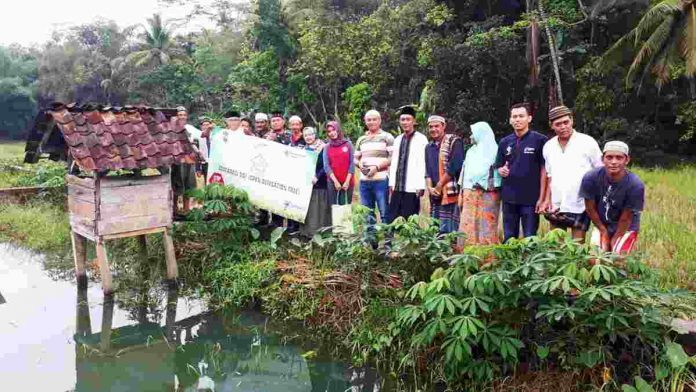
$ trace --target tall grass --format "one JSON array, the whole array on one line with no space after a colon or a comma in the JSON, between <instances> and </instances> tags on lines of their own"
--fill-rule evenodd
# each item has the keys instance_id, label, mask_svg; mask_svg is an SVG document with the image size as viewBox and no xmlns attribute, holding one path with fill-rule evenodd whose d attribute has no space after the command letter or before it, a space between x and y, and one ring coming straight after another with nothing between
<instances>
[{"instance_id":1,"label":"tall grass","mask_svg":"<svg viewBox=\"0 0 696 392\"><path fill-rule=\"evenodd\" d=\"M696 288L696 166L685 166L674 169L633 169L639 175L646 185L646 202L641 224L641 231L637 249L645 254L647 262L661 271L660 277L662 285L666 287L684 287L692 290Z\"/></svg>"},{"instance_id":2,"label":"tall grass","mask_svg":"<svg viewBox=\"0 0 696 392\"><path fill-rule=\"evenodd\" d=\"M6 142L0 141L0 188L9 187L13 186L14 183L20 173L12 167L18 166L17 167L21 166L21 160L24 149L24 145L20 142Z\"/></svg>"},{"instance_id":3,"label":"tall grass","mask_svg":"<svg viewBox=\"0 0 696 392\"><path fill-rule=\"evenodd\" d=\"M0 242L14 242L38 251L55 253L64 251L70 247L70 229L67 215L62 204L57 205L40 202L30 205L6 205L0 204Z\"/></svg>"},{"instance_id":4,"label":"tall grass","mask_svg":"<svg viewBox=\"0 0 696 392\"><path fill-rule=\"evenodd\" d=\"M0 140L0 160L7 159L22 158L24 153L25 143L17 141L4 141Z\"/></svg>"}]
</instances>

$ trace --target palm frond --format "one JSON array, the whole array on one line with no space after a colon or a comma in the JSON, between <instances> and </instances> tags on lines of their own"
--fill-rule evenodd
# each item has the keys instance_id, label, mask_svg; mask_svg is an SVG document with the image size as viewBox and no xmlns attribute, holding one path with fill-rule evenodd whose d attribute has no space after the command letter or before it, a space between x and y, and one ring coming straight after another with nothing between
<instances>
[{"instance_id":1,"label":"palm frond","mask_svg":"<svg viewBox=\"0 0 696 392\"><path fill-rule=\"evenodd\" d=\"M683 0L664 0L648 10L641 19L636 27L633 31L635 31L635 35L634 37L635 41L634 45L638 46L639 44L647 35L651 35L653 30L664 21L667 16L676 14L681 12L680 2Z\"/></svg>"},{"instance_id":2,"label":"palm frond","mask_svg":"<svg viewBox=\"0 0 696 392\"><path fill-rule=\"evenodd\" d=\"M666 47L655 56L654 61L651 66L646 66L646 70L648 70L656 77L656 84L658 91L670 80L670 71L671 65L677 61L677 54L678 40L672 40Z\"/></svg>"},{"instance_id":3,"label":"palm frond","mask_svg":"<svg viewBox=\"0 0 696 392\"><path fill-rule=\"evenodd\" d=\"M632 80L636 73L642 69L644 63L648 63L648 69L650 64L654 63L655 56L669 44L675 24L676 19L674 15L668 15L662 22L642 45L629 68L627 76L627 80Z\"/></svg>"},{"instance_id":4,"label":"palm frond","mask_svg":"<svg viewBox=\"0 0 696 392\"><path fill-rule=\"evenodd\" d=\"M623 59L622 53L630 44L631 48L635 47L634 38L636 33L634 29L624 36L622 37L607 50L602 56L599 64L601 68L605 69L612 65L619 63L621 59Z\"/></svg>"},{"instance_id":5,"label":"palm frond","mask_svg":"<svg viewBox=\"0 0 696 392\"><path fill-rule=\"evenodd\" d=\"M685 30L684 28L680 46L680 52L685 61L685 74L692 77L696 76L696 2L692 0L689 6L688 4L685 13Z\"/></svg>"}]
</instances>

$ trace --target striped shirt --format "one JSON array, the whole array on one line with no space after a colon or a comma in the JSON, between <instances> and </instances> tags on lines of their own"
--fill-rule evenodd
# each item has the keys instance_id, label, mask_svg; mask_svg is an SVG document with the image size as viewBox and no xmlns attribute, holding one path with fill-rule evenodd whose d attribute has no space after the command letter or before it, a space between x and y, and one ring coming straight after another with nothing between
<instances>
[{"instance_id":1,"label":"striped shirt","mask_svg":"<svg viewBox=\"0 0 696 392\"><path fill-rule=\"evenodd\" d=\"M360 137L357 142L355 148L355 161L359 167L367 168L370 166L375 166L379 167L379 171L372 177L361 176L361 181L374 181L387 179L388 175L392 149L394 142L394 137L390 134L381 130L375 134L368 133Z\"/></svg>"}]
</instances>

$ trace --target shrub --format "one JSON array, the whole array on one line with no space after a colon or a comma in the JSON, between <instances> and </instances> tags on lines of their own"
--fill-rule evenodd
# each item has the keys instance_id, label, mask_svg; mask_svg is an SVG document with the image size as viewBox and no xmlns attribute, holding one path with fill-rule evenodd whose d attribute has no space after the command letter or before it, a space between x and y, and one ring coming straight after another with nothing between
<instances>
[{"instance_id":1,"label":"shrub","mask_svg":"<svg viewBox=\"0 0 696 392\"><path fill-rule=\"evenodd\" d=\"M670 317L694 315L693 296L677 291L660 291L652 284L654 280L650 269L633 257L622 262L606 254L596 254L590 246L577 244L561 231L553 231L542 238L535 237L492 248L494 262L485 264L480 257L465 253L449 257L450 267L436 270L429 281L416 283L406 293L407 300L412 301L401 308L390 328L392 341L403 340L408 342L408 349L403 355L402 366L416 366L420 361L441 367L447 380L454 384L464 379L487 383L499 375L512 372L521 360L534 369L551 362L565 369L592 368L601 364L618 372L617 377L622 378L638 373L642 364L650 364L663 345L663 338L668 335ZM621 359L623 366L616 366Z\"/></svg>"}]
</instances>

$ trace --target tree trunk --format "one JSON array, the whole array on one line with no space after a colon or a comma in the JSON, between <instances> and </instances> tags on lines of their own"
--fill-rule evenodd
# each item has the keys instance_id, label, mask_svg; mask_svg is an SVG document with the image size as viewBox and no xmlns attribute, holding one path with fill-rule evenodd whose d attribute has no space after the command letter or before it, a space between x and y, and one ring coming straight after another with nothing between
<instances>
[{"instance_id":1,"label":"tree trunk","mask_svg":"<svg viewBox=\"0 0 696 392\"><path fill-rule=\"evenodd\" d=\"M560 68L559 61L554 39L548 24L543 6L543 1L539 0L538 6L540 13L541 18L544 25L546 34L548 39L549 48L556 82L556 90L557 98L558 102L562 105L564 101L563 98L560 74Z\"/></svg>"},{"instance_id":2,"label":"tree trunk","mask_svg":"<svg viewBox=\"0 0 696 392\"><path fill-rule=\"evenodd\" d=\"M686 78L689 80L690 96L691 100L696 100L696 76L691 76Z\"/></svg>"}]
</instances>

